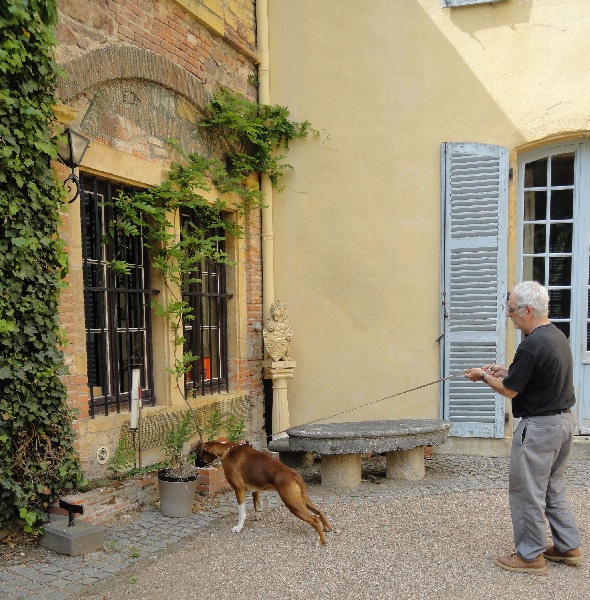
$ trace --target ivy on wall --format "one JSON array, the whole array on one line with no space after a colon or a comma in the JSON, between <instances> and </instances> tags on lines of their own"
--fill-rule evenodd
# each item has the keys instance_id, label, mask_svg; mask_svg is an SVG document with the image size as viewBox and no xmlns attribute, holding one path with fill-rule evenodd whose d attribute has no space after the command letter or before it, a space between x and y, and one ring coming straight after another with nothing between
<instances>
[{"instance_id":1,"label":"ivy on wall","mask_svg":"<svg viewBox=\"0 0 590 600\"><path fill-rule=\"evenodd\" d=\"M60 205L63 200L63 187L50 168L50 159L56 158L56 148L51 136L55 87L59 69L53 58L53 49L56 43L52 31L57 19L56 0L0 0L0 529L18 516L25 522L25 530L33 531L40 522L49 504L57 497L76 487L81 479L78 458L73 446L75 437L72 427L72 416L66 404L66 388L59 377L65 373L58 319L58 302L68 264L64 246L58 235Z\"/></svg>"}]
</instances>

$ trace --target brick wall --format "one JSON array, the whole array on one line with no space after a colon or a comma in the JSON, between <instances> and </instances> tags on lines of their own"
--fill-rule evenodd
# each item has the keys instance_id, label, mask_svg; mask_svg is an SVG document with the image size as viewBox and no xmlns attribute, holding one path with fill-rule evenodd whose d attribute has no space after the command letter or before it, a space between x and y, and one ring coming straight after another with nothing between
<instances>
[{"instance_id":1,"label":"brick wall","mask_svg":"<svg viewBox=\"0 0 590 600\"><path fill-rule=\"evenodd\" d=\"M57 59L68 75L58 83L58 98L64 113L72 114L64 122L80 128L91 140L91 144L105 146L165 169L172 160L165 140L176 137L188 152L215 150L197 134L200 111L214 91L223 86L256 100L257 90L249 81L256 73L255 0L221 0L210 5L217 7L210 21L203 3L192 3L182 0L58 0ZM111 431L83 426L84 421L89 422L81 256L73 250L80 227L76 203L63 217L61 233L70 251L69 287L63 292L59 315L69 343L64 350L70 373L64 380L68 389L68 403L76 410L78 418L79 445L85 446L83 456L89 461L99 444L114 446L121 422ZM263 425L262 338L262 283L260 233L260 215L256 213L251 216L245 237L246 257L243 267L246 284L246 304L238 308L247 323L247 356L230 357L230 390L250 395L254 432L260 432ZM59 176L63 181L69 172L56 164ZM106 171L100 175L117 179L118 174ZM159 403L166 405L170 399L162 398Z\"/></svg>"},{"instance_id":2,"label":"brick wall","mask_svg":"<svg viewBox=\"0 0 590 600\"><path fill-rule=\"evenodd\" d=\"M58 0L59 20L57 35L60 42L58 57L59 62L66 62L91 50L111 44L132 45L152 51L170 60L195 76L211 91L221 84L230 88L248 91L251 97L256 91L247 84L248 75L256 73L253 66L257 58L255 42L255 0L226 0L222 2L225 25L223 33L219 35L212 31L193 14L174 0L90 0L83 2L76 0Z\"/></svg>"},{"instance_id":3,"label":"brick wall","mask_svg":"<svg viewBox=\"0 0 590 600\"><path fill-rule=\"evenodd\" d=\"M157 502L158 498L158 482L157 475L147 475L123 481L115 481L109 484L84 493L65 496L62 499L72 504L83 505L84 515L75 515L75 518L97 524L105 521L117 515ZM231 486L227 483L222 467L218 465L198 469L196 493L210 498L221 492L229 490ZM50 507L49 512L53 514L68 515L67 511L59 508L59 502L55 501Z\"/></svg>"}]
</instances>

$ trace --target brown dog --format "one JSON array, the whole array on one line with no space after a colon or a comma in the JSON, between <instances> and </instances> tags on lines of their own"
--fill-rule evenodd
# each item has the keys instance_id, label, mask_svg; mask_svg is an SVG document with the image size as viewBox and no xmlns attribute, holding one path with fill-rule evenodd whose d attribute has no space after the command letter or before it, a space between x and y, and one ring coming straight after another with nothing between
<instances>
[{"instance_id":1,"label":"brown dog","mask_svg":"<svg viewBox=\"0 0 590 600\"><path fill-rule=\"evenodd\" d=\"M309 499L304 481L298 473L271 456L255 449L247 443L210 441L196 445L197 460L203 463L211 463L219 456L223 467L226 479L234 490L238 504L239 522L231 531L238 533L242 530L246 516L245 500L246 492L253 492L253 500L256 518L261 511L259 491L276 490L286 506L294 515L308 523L318 531L320 544L326 544L324 532L332 529L324 515ZM313 512L316 516L310 514L308 510Z\"/></svg>"}]
</instances>

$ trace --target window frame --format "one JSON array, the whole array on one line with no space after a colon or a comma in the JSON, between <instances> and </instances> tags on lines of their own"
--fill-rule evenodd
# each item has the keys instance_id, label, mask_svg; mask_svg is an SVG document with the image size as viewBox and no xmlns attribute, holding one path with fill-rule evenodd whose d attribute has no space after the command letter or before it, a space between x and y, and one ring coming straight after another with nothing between
<instances>
[{"instance_id":1,"label":"window frame","mask_svg":"<svg viewBox=\"0 0 590 600\"><path fill-rule=\"evenodd\" d=\"M574 236L576 231L574 220L576 196L579 192L579 178L576 172L580 158L580 150L574 145L563 145L546 149L533 159L526 153L522 161L523 177L519 182L519 240L518 249L520 257L519 264L520 280L533 279L540 281L550 292L550 310L549 317L552 322L562 329L569 339L573 316L572 296L576 294L573 287L574 267L572 263L575 249ZM555 184L552 175L554 158L573 154L572 167L574 181L570 184ZM554 194L568 190L572 191L572 214L570 218L559 218L554 215L552 198ZM540 161L546 161L546 179L544 185L526 185L526 166ZM551 248L552 232L559 225L571 226L570 250L566 251ZM527 215L526 195L530 193L545 193L545 214L533 219ZM569 257L570 283L551 281L552 271L551 265L560 259L566 261ZM568 290L570 295L569 304L569 311L566 316L559 317L551 314L551 308L555 303L552 293L563 292L567 295ZM527 241L535 243L536 233L525 235L526 226L530 227L543 227L543 250L524 248ZM534 259L543 259L543 277L537 277L534 268ZM530 260L529 272L525 273L524 264L526 260Z\"/></svg>"},{"instance_id":2,"label":"window frame","mask_svg":"<svg viewBox=\"0 0 590 600\"><path fill-rule=\"evenodd\" d=\"M228 318L227 319L228 301L234 295L227 292L227 272L225 262L215 263L207 260L202 262L198 270L190 276L190 281L183 287L182 298L191 307L191 318L183 321L184 352L199 357L190 366L184 377L185 395L194 397L229 391ZM197 214L196 210L184 208L180 216L180 226L181 236L188 222L194 222L200 229L207 230L203 225L206 216ZM219 253L225 254L226 246L226 239L220 239L215 242ZM212 236L224 237L224 232L219 228L212 230Z\"/></svg>"},{"instance_id":3,"label":"window frame","mask_svg":"<svg viewBox=\"0 0 590 600\"><path fill-rule=\"evenodd\" d=\"M131 410L132 368L141 368L141 398L144 405L155 405L156 401L154 382L153 359L150 272L150 263L148 250L140 236L119 244L124 258L132 245L135 262L129 263L133 275L116 275L108 263L117 257L117 241L106 236L108 225L116 217L114 208L107 203L118 191L133 192L136 188L107 179L81 173L80 178L81 185L80 216L84 305L84 325L86 336L87 370L89 395L89 413L92 419L98 414L108 415L113 411ZM130 351L132 344L136 349L139 340L140 353ZM97 353L96 339L101 339L101 350ZM130 343L135 335L136 344ZM100 389L100 394L96 396L96 389ZM140 286L128 285L139 282ZM98 376L94 369L100 369Z\"/></svg>"}]
</instances>

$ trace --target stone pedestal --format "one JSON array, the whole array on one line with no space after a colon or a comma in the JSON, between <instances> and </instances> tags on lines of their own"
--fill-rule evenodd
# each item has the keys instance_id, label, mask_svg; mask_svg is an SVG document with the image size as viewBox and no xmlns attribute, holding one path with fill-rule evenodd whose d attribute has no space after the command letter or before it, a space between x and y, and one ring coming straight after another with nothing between
<instances>
[{"instance_id":1,"label":"stone pedestal","mask_svg":"<svg viewBox=\"0 0 590 600\"><path fill-rule=\"evenodd\" d=\"M104 543L104 530L94 525L82 521L78 522L73 526L69 526L69 518L60 516L53 516L51 521L43 526L44 533L39 539L38 544L55 552L71 556L78 556L101 550Z\"/></svg>"},{"instance_id":2,"label":"stone pedestal","mask_svg":"<svg viewBox=\"0 0 590 600\"><path fill-rule=\"evenodd\" d=\"M386 455L386 476L388 479L409 480L418 480L423 479L425 475L424 450L421 446L408 450L389 452Z\"/></svg>"},{"instance_id":3,"label":"stone pedestal","mask_svg":"<svg viewBox=\"0 0 590 600\"><path fill-rule=\"evenodd\" d=\"M331 455L325 454L321 456L321 486L355 489L359 487L361 483L361 454L337 454Z\"/></svg>"},{"instance_id":4,"label":"stone pedestal","mask_svg":"<svg viewBox=\"0 0 590 600\"><path fill-rule=\"evenodd\" d=\"M264 377L272 380L273 390L272 423L272 440L275 440L287 437L286 431L290 426L287 392L287 386L288 380L293 378L296 361L263 361Z\"/></svg>"}]
</instances>

